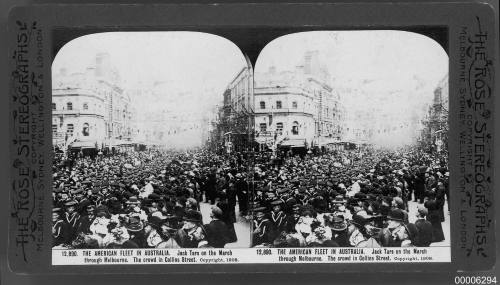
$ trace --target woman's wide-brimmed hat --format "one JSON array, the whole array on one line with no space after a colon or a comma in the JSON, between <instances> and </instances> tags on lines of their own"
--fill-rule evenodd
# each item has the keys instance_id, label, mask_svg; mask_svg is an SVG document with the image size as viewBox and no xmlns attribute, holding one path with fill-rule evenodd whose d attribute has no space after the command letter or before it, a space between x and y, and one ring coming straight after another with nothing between
<instances>
[{"instance_id":1,"label":"woman's wide-brimmed hat","mask_svg":"<svg viewBox=\"0 0 500 285\"><path fill-rule=\"evenodd\" d=\"M130 217L129 221L126 225L127 230L133 232L138 232L144 229L142 228L144 227L142 223L138 217Z\"/></svg>"},{"instance_id":2,"label":"woman's wide-brimmed hat","mask_svg":"<svg viewBox=\"0 0 500 285\"><path fill-rule=\"evenodd\" d=\"M187 211L186 211L183 217L183 220L186 221L198 223L201 223L202 221L202 214L199 212L195 210L189 210Z\"/></svg>"}]
</instances>

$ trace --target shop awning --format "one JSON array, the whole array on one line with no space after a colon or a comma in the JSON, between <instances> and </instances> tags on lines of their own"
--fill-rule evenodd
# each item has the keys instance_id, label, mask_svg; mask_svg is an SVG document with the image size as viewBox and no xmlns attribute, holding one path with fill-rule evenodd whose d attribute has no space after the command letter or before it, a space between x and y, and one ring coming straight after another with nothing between
<instances>
[{"instance_id":1,"label":"shop awning","mask_svg":"<svg viewBox=\"0 0 500 285\"><path fill-rule=\"evenodd\" d=\"M282 141L279 146L282 147L296 147L294 148L302 147L306 147L304 139L288 139Z\"/></svg>"},{"instance_id":2,"label":"shop awning","mask_svg":"<svg viewBox=\"0 0 500 285\"><path fill-rule=\"evenodd\" d=\"M94 141L76 141L70 144L70 148L75 149L95 149L96 147L96 142Z\"/></svg>"}]
</instances>

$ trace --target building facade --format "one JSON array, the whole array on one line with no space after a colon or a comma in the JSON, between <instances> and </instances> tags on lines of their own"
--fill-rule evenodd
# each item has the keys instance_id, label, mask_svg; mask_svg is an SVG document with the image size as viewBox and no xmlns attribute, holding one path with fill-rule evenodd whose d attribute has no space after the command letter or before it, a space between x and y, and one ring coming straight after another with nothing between
<instances>
[{"instance_id":1,"label":"building facade","mask_svg":"<svg viewBox=\"0 0 500 285\"><path fill-rule=\"evenodd\" d=\"M341 139L345 112L342 107L339 95L331 86L328 71L320 64L317 51L306 52L300 65L293 71L277 72L274 67L270 67L268 71L256 75L256 85L254 90L255 102L255 133L256 141L269 147L285 146L309 148L315 146L319 146Z\"/></svg>"},{"instance_id":2,"label":"building facade","mask_svg":"<svg viewBox=\"0 0 500 285\"><path fill-rule=\"evenodd\" d=\"M112 140L121 139L130 139L132 132L131 124L132 114L130 99L123 91L120 85L118 73L114 70L109 61L109 55L105 53L96 54L95 65L88 67L85 71L68 74L66 69L62 69L53 74L52 101L52 123L53 145L64 148L76 141L84 141L99 147L110 144Z\"/></svg>"},{"instance_id":3,"label":"building facade","mask_svg":"<svg viewBox=\"0 0 500 285\"><path fill-rule=\"evenodd\" d=\"M213 136L222 143L222 147L228 153L235 151L241 151L246 150L253 141L254 117L254 95L253 70L249 67L243 67L229 83L226 88L223 94L223 102L218 112L217 125L215 132Z\"/></svg>"},{"instance_id":4,"label":"building facade","mask_svg":"<svg viewBox=\"0 0 500 285\"><path fill-rule=\"evenodd\" d=\"M429 106L427 115L423 122L424 128L422 131L422 140L426 145L430 147L430 151L443 152L448 150L448 134L449 128L448 121L449 113L448 115L449 105L449 79L447 74L444 78L439 81L434 91L432 105Z\"/></svg>"}]
</instances>

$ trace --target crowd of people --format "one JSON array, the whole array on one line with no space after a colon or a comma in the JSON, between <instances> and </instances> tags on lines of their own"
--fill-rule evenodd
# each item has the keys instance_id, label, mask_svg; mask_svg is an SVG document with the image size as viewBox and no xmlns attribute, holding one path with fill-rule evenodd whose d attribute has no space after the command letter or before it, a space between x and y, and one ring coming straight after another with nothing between
<instances>
[{"instance_id":1,"label":"crowd of people","mask_svg":"<svg viewBox=\"0 0 500 285\"><path fill-rule=\"evenodd\" d=\"M262 155L256 158L255 173L255 195L252 200L252 207L254 214L253 247L401 247L414 246L425 247L445 239L442 227L445 217L444 206L449 197L447 157L443 154L433 155L415 148L386 151L367 147L351 151L336 151L324 154L295 156L284 153L276 155ZM418 205L413 217L409 216L409 203Z\"/></svg>"},{"instance_id":2,"label":"crowd of people","mask_svg":"<svg viewBox=\"0 0 500 285\"><path fill-rule=\"evenodd\" d=\"M53 167L53 248L191 248L206 247L221 248L238 240L234 225L237 213L253 221L249 233L252 247L374 247L427 246L445 239L442 227L445 217L445 201L449 201L447 156L431 154L415 148L388 151L366 147L353 150L340 150L314 154L296 155L290 152L217 154L204 149L177 151L155 148L139 151L130 150L116 153L85 156L80 153L55 153ZM210 203L209 219L203 216L200 207L201 202ZM415 210L410 214L410 204L417 205Z\"/></svg>"},{"instance_id":3,"label":"crowd of people","mask_svg":"<svg viewBox=\"0 0 500 285\"><path fill-rule=\"evenodd\" d=\"M155 148L144 151L131 150L87 156L82 153L55 153L53 167L53 248L190 248L205 247L222 248L228 243L237 242L237 237L234 227L236 217L235 208L238 201L240 215L247 215L248 195L246 181L246 164L244 155L222 156L200 149L182 152ZM199 202L210 202L210 222L204 224Z\"/></svg>"}]
</instances>

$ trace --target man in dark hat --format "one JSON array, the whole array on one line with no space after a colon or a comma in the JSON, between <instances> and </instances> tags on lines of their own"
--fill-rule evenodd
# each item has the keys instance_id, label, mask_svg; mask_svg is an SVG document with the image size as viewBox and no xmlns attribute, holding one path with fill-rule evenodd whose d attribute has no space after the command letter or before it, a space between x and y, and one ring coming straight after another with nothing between
<instances>
[{"instance_id":1,"label":"man in dark hat","mask_svg":"<svg viewBox=\"0 0 500 285\"><path fill-rule=\"evenodd\" d=\"M176 233L179 229L179 227L178 218L171 215L170 216L166 216L162 221L160 225L160 229L159 233L162 238L163 241L156 246L158 248L181 248L177 240L175 240Z\"/></svg>"},{"instance_id":2,"label":"man in dark hat","mask_svg":"<svg viewBox=\"0 0 500 285\"><path fill-rule=\"evenodd\" d=\"M150 216L148 219L147 223L145 224L144 231L146 237L146 241L147 247L152 248L156 247L156 246L162 242L164 241L159 233L160 231L160 226L162 222L161 218L156 216Z\"/></svg>"},{"instance_id":3,"label":"man in dark hat","mask_svg":"<svg viewBox=\"0 0 500 285\"><path fill-rule=\"evenodd\" d=\"M404 230L404 222L405 216L404 212L400 209L392 209L387 217L388 222L387 227L382 230L380 237L380 241L384 247L398 247L401 245L401 241L399 237L398 232Z\"/></svg>"},{"instance_id":4,"label":"man in dark hat","mask_svg":"<svg viewBox=\"0 0 500 285\"><path fill-rule=\"evenodd\" d=\"M337 243L339 247L348 247L350 246L348 237L347 226L343 216L329 215L325 216L324 215L325 225L327 226L331 229L332 233L332 240L333 240Z\"/></svg>"},{"instance_id":5,"label":"man in dark hat","mask_svg":"<svg viewBox=\"0 0 500 285\"><path fill-rule=\"evenodd\" d=\"M287 216L282 209L283 203L281 200L276 199L270 203L272 208L272 210L270 216L273 227L276 234L280 234L281 232L286 231L287 226L286 224L287 220Z\"/></svg>"},{"instance_id":6,"label":"man in dark hat","mask_svg":"<svg viewBox=\"0 0 500 285\"><path fill-rule=\"evenodd\" d=\"M63 220L61 217L60 213L61 209L59 208L53 208L52 215L52 228L53 246L56 246L68 243L70 238L68 230L68 226Z\"/></svg>"},{"instance_id":7,"label":"man in dark hat","mask_svg":"<svg viewBox=\"0 0 500 285\"><path fill-rule=\"evenodd\" d=\"M144 226L140 219L137 217L131 216L133 217L130 217L128 222L125 226L128 232L129 236L130 236L129 241L126 245L123 246L123 248L145 248L147 247L146 238L143 230Z\"/></svg>"},{"instance_id":8,"label":"man in dark hat","mask_svg":"<svg viewBox=\"0 0 500 285\"><path fill-rule=\"evenodd\" d=\"M79 226L77 230L77 234L83 233L86 234L91 234L90 227L96 217L95 213L96 207L93 205L88 205L85 210L86 210L86 214L82 216L81 215L81 220Z\"/></svg>"},{"instance_id":9,"label":"man in dark hat","mask_svg":"<svg viewBox=\"0 0 500 285\"><path fill-rule=\"evenodd\" d=\"M234 208L234 206L231 206L229 202L228 201L226 193L222 192L218 194L219 198L219 200L216 204L216 206L222 210L222 214L221 221L223 221L227 226L229 233L229 239L226 243L232 243L237 241L237 237L236 232L234 226L235 221L236 223L236 216Z\"/></svg>"},{"instance_id":10,"label":"man in dark hat","mask_svg":"<svg viewBox=\"0 0 500 285\"><path fill-rule=\"evenodd\" d=\"M252 239L252 247L260 245L268 245L273 243L275 235L273 229L273 225L271 221L267 218L265 212L267 207L258 207L253 210L254 214L254 223Z\"/></svg>"},{"instance_id":11,"label":"man in dark hat","mask_svg":"<svg viewBox=\"0 0 500 285\"><path fill-rule=\"evenodd\" d=\"M202 216L200 212L193 210L187 210L184 215L183 220L183 227L176 232L175 239L179 244L182 248L198 248L202 242L206 242L206 234L202 226Z\"/></svg>"},{"instance_id":12,"label":"man in dark hat","mask_svg":"<svg viewBox=\"0 0 500 285\"><path fill-rule=\"evenodd\" d=\"M211 219L212 219L210 223L204 226L207 236L208 245L215 248L224 248L225 244L230 240L230 234L227 225L221 220L223 217L223 213L221 209L216 206L212 206L210 215Z\"/></svg>"},{"instance_id":13,"label":"man in dark hat","mask_svg":"<svg viewBox=\"0 0 500 285\"><path fill-rule=\"evenodd\" d=\"M403 247L415 247L417 242L418 234L418 228L412 223L405 223L404 226L405 231L398 231L398 239L402 241L401 242L400 246Z\"/></svg>"},{"instance_id":14,"label":"man in dark hat","mask_svg":"<svg viewBox=\"0 0 500 285\"><path fill-rule=\"evenodd\" d=\"M73 240L76 237L77 231L80 225L80 220L81 218L79 214L77 213L76 208L78 204L76 201L72 200L65 203L65 207L64 222L66 225L68 229L69 233L69 240Z\"/></svg>"},{"instance_id":15,"label":"man in dark hat","mask_svg":"<svg viewBox=\"0 0 500 285\"><path fill-rule=\"evenodd\" d=\"M248 185L246 181L241 173L237 173L235 176L235 186L237 198L238 198L239 212L241 216L246 216L247 214L249 201L248 200Z\"/></svg>"},{"instance_id":16,"label":"man in dark hat","mask_svg":"<svg viewBox=\"0 0 500 285\"><path fill-rule=\"evenodd\" d=\"M291 205L291 212L287 214L286 228L286 232L288 233L292 233L296 232L296 231L295 227L301 216L300 214L301 212L301 205L297 203Z\"/></svg>"},{"instance_id":17,"label":"man in dark hat","mask_svg":"<svg viewBox=\"0 0 500 285\"><path fill-rule=\"evenodd\" d=\"M428 214L428 210L424 206L420 205L417 208L417 220L415 221L415 225L418 230L418 236L414 245L420 247L428 247L432 243L433 239L433 227L431 223L426 218Z\"/></svg>"}]
</instances>

